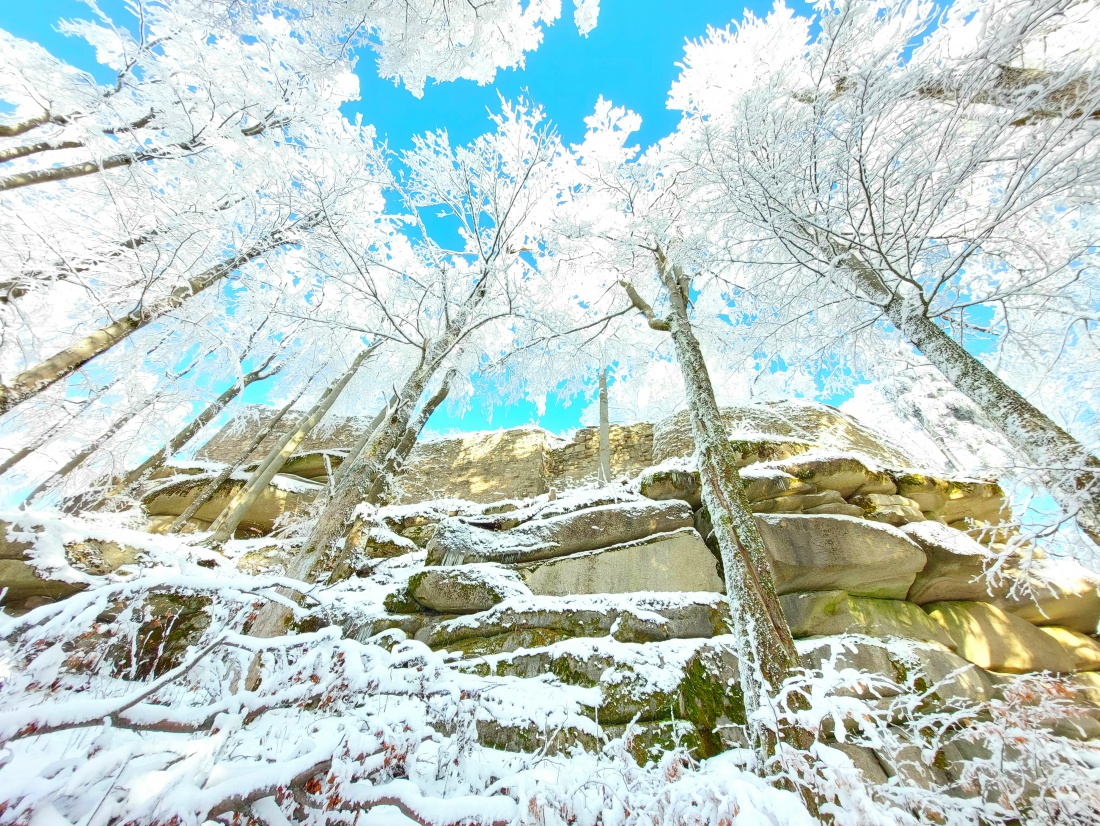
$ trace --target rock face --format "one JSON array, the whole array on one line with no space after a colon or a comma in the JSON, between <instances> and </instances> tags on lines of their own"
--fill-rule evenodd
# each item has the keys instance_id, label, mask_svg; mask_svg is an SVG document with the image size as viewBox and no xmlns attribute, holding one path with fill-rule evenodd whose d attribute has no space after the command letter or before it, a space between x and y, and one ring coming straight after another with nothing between
<instances>
[{"instance_id":1,"label":"rock face","mask_svg":"<svg viewBox=\"0 0 1100 826\"><path fill-rule=\"evenodd\" d=\"M1055 640L1069 653L1073 660L1075 671L1094 671L1100 669L1100 643L1094 639L1078 632L1069 629L1056 627L1044 627L1040 629Z\"/></svg>"},{"instance_id":2,"label":"rock face","mask_svg":"<svg viewBox=\"0 0 1100 826\"><path fill-rule=\"evenodd\" d=\"M572 594L621 593L648 591L714 592L724 590L713 555L693 527L583 553L574 554L545 561L515 566L527 586L536 594L560 596Z\"/></svg>"},{"instance_id":3,"label":"rock face","mask_svg":"<svg viewBox=\"0 0 1100 826\"><path fill-rule=\"evenodd\" d=\"M916 605L900 600L853 597L842 591L813 592L780 596L781 605L794 637L853 633L879 637L895 637L940 643L949 648L956 647L951 638Z\"/></svg>"},{"instance_id":4,"label":"rock face","mask_svg":"<svg viewBox=\"0 0 1100 826\"><path fill-rule=\"evenodd\" d=\"M238 528L241 533L268 534L274 529L276 520L285 515L304 514L307 507L325 487L318 482L279 473L245 515ZM215 473L199 475L188 475L156 488L144 498L143 504L150 517L167 517L168 521L184 512ZM211 499L198 509L194 516L197 522L208 524L218 517L230 499L243 485L243 481L231 481L225 483Z\"/></svg>"},{"instance_id":5,"label":"rock face","mask_svg":"<svg viewBox=\"0 0 1100 826\"><path fill-rule=\"evenodd\" d=\"M530 595L530 591L513 571L497 565L486 564L447 568L428 568L414 575L409 581L409 592L416 602L429 609L443 613L456 614L473 613L486 610L510 597Z\"/></svg>"},{"instance_id":6,"label":"rock face","mask_svg":"<svg viewBox=\"0 0 1100 826\"><path fill-rule=\"evenodd\" d=\"M66 598L84 589L86 585L82 582L69 581L52 566L44 563L32 564L30 556L32 543L9 537L10 524L0 521L0 591L4 592L0 606L16 610L28 610L39 605ZM134 564L141 554L140 550L114 542L94 539L66 542L63 548L64 558L55 560L58 566L68 566L83 574L99 576L111 573L126 565Z\"/></svg>"},{"instance_id":7,"label":"rock face","mask_svg":"<svg viewBox=\"0 0 1100 826\"><path fill-rule=\"evenodd\" d=\"M656 534L691 526L693 517L690 507L681 501L654 502L644 500L636 502L616 503L589 508L544 519L534 519L510 530L497 532L478 528L455 518L442 522L428 545L428 565L454 565L468 562L493 561L516 563L544 560L632 541Z\"/></svg>"},{"instance_id":8,"label":"rock face","mask_svg":"<svg viewBox=\"0 0 1100 826\"><path fill-rule=\"evenodd\" d=\"M940 601L988 601L1005 590L1003 586L997 589L991 588L985 576L986 566L994 560L989 549L975 541L964 533L936 522L928 521L905 526L902 531L922 548L928 558L927 566L919 572L907 598L918 605Z\"/></svg>"},{"instance_id":9,"label":"rock face","mask_svg":"<svg viewBox=\"0 0 1100 826\"><path fill-rule=\"evenodd\" d=\"M1031 596L1002 602L1010 612L1036 625L1058 625L1086 634L1095 634L1100 620L1100 577L1077 563L1068 561L1037 562L1031 567Z\"/></svg>"},{"instance_id":10,"label":"rock face","mask_svg":"<svg viewBox=\"0 0 1100 826\"><path fill-rule=\"evenodd\" d=\"M943 602L926 605L929 616L940 625L955 643L958 653L969 661L988 670L1009 673L1024 673L1037 671L1070 672L1075 670L1075 660L1056 640L1029 623L988 604L973 602Z\"/></svg>"},{"instance_id":11,"label":"rock face","mask_svg":"<svg viewBox=\"0 0 1100 826\"><path fill-rule=\"evenodd\" d=\"M925 555L917 545L897 529L844 516L813 515L757 516L757 522L770 557L778 593L841 590L855 596L889 599L904 599L917 574L925 565Z\"/></svg>"}]
</instances>

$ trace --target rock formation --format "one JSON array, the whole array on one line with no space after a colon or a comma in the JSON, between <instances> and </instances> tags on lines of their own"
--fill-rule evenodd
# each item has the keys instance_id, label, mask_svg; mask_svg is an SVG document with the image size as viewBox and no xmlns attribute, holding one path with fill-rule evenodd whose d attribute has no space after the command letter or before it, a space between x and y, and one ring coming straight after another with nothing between
<instances>
[{"instance_id":1,"label":"rock formation","mask_svg":"<svg viewBox=\"0 0 1100 826\"><path fill-rule=\"evenodd\" d=\"M631 725L631 747L640 761L676 741L707 757L739 744L744 718L718 566L693 464L690 432L682 418L612 429L612 468L620 480L602 488L591 483L598 465L592 434L582 430L570 443L529 427L418 445L400 481L397 503L358 517L346 540L351 563L331 572L329 585L346 576L371 584L383 596L324 605L297 623L299 632L337 624L357 639L415 639L446 655L458 670L529 686L545 709L548 697L580 703L586 714L536 726L488 703L475 721L481 743L507 750L590 748ZM1100 736L1100 579L1074 562L1008 557L995 577L986 574L1012 535L1003 492L993 479L941 479L921 472L897 445L829 407L792 404L725 411L742 466L745 490L767 545L778 593L807 670L853 670L866 676L868 696L885 709L962 710L998 701L1022 673L1056 674L1072 703L1046 726L1076 740ZM965 767L984 746L949 737L938 739L928 761L911 727L880 748L858 747L835 740L872 781L898 777L920 786L955 784L965 794ZM294 457L246 519L246 535L264 537L281 521L304 511L342 459L341 444L356 435L351 426ZM5 533L0 566L8 610L21 611L84 586L52 579L23 532ZM163 470L143 498L151 529L181 513L196 490L219 469L215 457L233 452L232 428L204 450L204 463ZM137 560L138 550L77 543L62 550L70 568L99 576ZM279 571L286 560L284 542L253 542L237 562L242 571ZM201 531L240 482L232 478L191 527ZM523 691L510 691L511 702L523 703Z\"/></svg>"}]
</instances>

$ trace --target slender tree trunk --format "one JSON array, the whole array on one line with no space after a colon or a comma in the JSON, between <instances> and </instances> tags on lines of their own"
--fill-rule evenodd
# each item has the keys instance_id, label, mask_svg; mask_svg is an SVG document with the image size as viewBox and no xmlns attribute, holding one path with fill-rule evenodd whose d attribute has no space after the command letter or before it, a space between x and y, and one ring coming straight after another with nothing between
<instances>
[{"instance_id":1,"label":"slender tree trunk","mask_svg":"<svg viewBox=\"0 0 1100 826\"><path fill-rule=\"evenodd\" d=\"M152 159L158 156L129 153L121 153L104 158L98 161L83 162L65 166L31 170L23 173L19 173L0 179L0 192L35 185L84 177L108 170L132 165L138 162Z\"/></svg>"},{"instance_id":2,"label":"slender tree trunk","mask_svg":"<svg viewBox=\"0 0 1100 826\"><path fill-rule=\"evenodd\" d=\"M266 373L262 368L247 373L224 392L201 413L172 437L164 446L127 474L123 478L109 495L115 496L146 478L158 469L218 415L251 384L271 377L279 373L278 369Z\"/></svg>"},{"instance_id":3,"label":"slender tree trunk","mask_svg":"<svg viewBox=\"0 0 1100 826\"><path fill-rule=\"evenodd\" d=\"M930 319L923 297L915 287L902 283L892 290L874 268L853 254L840 254L828 244L820 244L823 251L847 270L870 302L879 308L906 339L957 389L973 401L1014 447L1035 464L1041 478L1067 513L1076 515L1079 526L1096 544L1100 544L1100 460L1082 444L1009 386Z\"/></svg>"},{"instance_id":4,"label":"slender tree trunk","mask_svg":"<svg viewBox=\"0 0 1100 826\"><path fill-rule=\"evenodd\" d=\"M598 477L600 482L605 485L610 483L611 479L609 432L609 409L608 402L607 369L606 365L601 368L599 376L599 411L600 415L599 428L599 470Z\"/></svg>"},{"instance_id":5,"label":"slender tree trunk","mask_svg":"<svg viewBox=\"0 0 1100 826\"><path fill-rule=\"evenodd\" d=\"M410 424L387 461L381 475L382 488L379 504L387 503L392 500L395 483L429 419L448 396L457 371L453 367L445 377L438 390L424 404L414 420Z\"/></svg>"},{"instance_id":6,"label":"slender tree trunk","mask_svg":"<svg viewBox=\"0 0 1100 826\"><path fill-rule=\"evenodd\" d=\"M30 506L34 499L56 483L61 481L81 465L125 426L144 411L148 405L156 401L164 393L157 393L139 406L135 406L132 410L114 421L107 430L77 453L63 466L32 490L23 503L24 508ZM89 497L87 491L67 502L63 509L68 513L74 513L80 510Z\"/></svg>"},{"instance_id":7,"label":"slender tree trunk","mask_svg":"<svg viewBox=\"0 0 1100 826\"><path fill-rule=\"evenodd\" d=\"M729 441L698 340L694 336L687 310L687 296L682 275L659 254L659 269L672 309L668 322L676 356L685 384L701 482L703 502L711 516L720 551L735 640L738 647L740 677L747 717L769 706L770 699L799 664L797 652L777 596L765 547L741 484L734 453ZM749 723L750 742L765 761L775 752L776 742L771 730L762 725Z\"/></svg>"},{"instance_id":8,"label":"slender tree trunk","mask_svg":"<svg viewBox=\"0 0 1100 826\"><path fill-rule=\"evenodd\" d=\"M245 463L260 444L275 430L286 415L305 393L308 387L308 382L297 395L281 409L266 426L259 431L233 461L229 463L216 477L206 484L196 497L172 523L165 529L163 533L178 533L202 506L206 504L241 465Z\"/></svg>"},{"instance_id":9,"label":"slender tree trunk","mask_svg":"<svg viewBox=\"0 0 1100 826\"><path fill-rule=\"evenodd\" d=\"M886 304L883 311L907 340L960 391L970 398L1004 434L1010 443L1032 461L1068 513L1076 513L1078 523L1094 542L1100 545L1100 459L1094 456L1079 442L1009 386L927 317L923 303L916 297L898 292Z\"/></svg>"},{"instance_id":10,"label":"slender tree trunk","mask_svg":"<svg viewBox=\"0 0 1100 826\"><path fill-rule=\"evenodd\" d=\"M19 403L41 392L124 340L133 333L181 306L189 299L220 281L236 269L268 252L293 242L292 231L310 227L318 220L311 215L292 228L276 231L257 243L193 278L167 295L98 330L41 363L17 375L5 386L0 387L0 414L5 413Z\"/></svg>"},{"instance_id":11,"label":"slender tree trunk","mask_svg":"<svg viewBox=\"0 0 1100 826\"><path fill-rule=\"evenodd\" d=\"M379 345L373 343L361 352L341 378L331 385L298 426L287 433L258 466L246 484L230 501L222 513L211 526L212 534L209 541L213 543L224 542L231 538L246 513L266 490L267 486L302 442L333 405L367 358L371 356Z\"/></svg>"}]
</instances>

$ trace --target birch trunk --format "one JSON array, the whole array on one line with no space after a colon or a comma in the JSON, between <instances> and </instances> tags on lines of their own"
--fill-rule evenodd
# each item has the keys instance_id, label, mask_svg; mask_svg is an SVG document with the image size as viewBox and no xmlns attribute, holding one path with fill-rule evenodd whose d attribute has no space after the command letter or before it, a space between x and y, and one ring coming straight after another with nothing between
<instances>
[{"instance_id":1,"label":"birch trunk","mask_svg":"<svg viewBox=\"0 0 1100 826\"><path fill-rule=\"evenodd\" d=\"M800 664L793 640L778 600L766 551L741 483L734 454L723 423L700 346L691 327L683 276L659 256L659 271L672 305L668 323L677 359L684 380L702 488L702 500L711 515L723 565L726 590L731 611L732 635L738 648L740 678L747 718L770 706L770 699ZM751 745L765 761L774 754L777 743L772 731L759 723L747 725Z\"/></svg>"},{"instance_id":2,"label":"birch trunk","mask_svg":"<svg viewBox=\"0 0 1100 826\"><path fill-rule=\"evenodd\" d=\"M268 485L298 447L333 405L364 362L373 354L379 345L374 343L361 352L340 379L330 386L300 424L284 436L259 465L243 488L229 501L223 511L211 526L212 534L208 541L221 544L231 538L243 517L265 491Z\"/></svg>"},{"instance_id":3,"label":"birch trunk","mask_svg":"<svg viewBox=\"0 0 1100 826\"><path fill-rule=\"evenodd\" d=\"M607 379L607 369L605 365L600 371L599 378L599 411L600 415L599 430L599 468L598 477L600 482L606 485L611 481L609 432L609 413Z\"/></svg>"},{"instance_id":4,"label":"birch trunk","mask_svg":"<svg viewBox=\"0 0 1100 826\"><path fill-rule=\"evenodd\" d=\"M295 397L282 408L265 427L261 429L238 455L212 480L204 487L196 497L172 523L163 531L167 533L178 533L200 508L207 503L238 468L245 463L258 446L272 433L292 407L299 401L306 391L308 384Z\"/></svg>"},{"instance_id":5,"label":"birch trunk","mask_svg":"<svg viewBox=\"0 0 1100 826\"><path fill-rule=\"evenodd\" d=\"M156 300L98 330L41 363L17 375L6 385L0 387L0 415L70 375L96 357L123 341L133 333L183 305L187 300L214 285L238 268L268 252L293 242L292 230L308 228L317 220L311 216L290 229L273 232L268 237L193 278L164 297Z\"/></svg>"}]
</instances>

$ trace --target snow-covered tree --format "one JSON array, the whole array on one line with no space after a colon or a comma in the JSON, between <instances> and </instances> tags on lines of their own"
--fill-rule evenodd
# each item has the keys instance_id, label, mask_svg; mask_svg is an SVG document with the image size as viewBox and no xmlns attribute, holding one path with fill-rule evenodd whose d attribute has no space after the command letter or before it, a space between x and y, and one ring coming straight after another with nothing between
<instances>
[{"instance_id":1,"label":"snow-covered tree","mask_svg":"<svg viewBox=\"0 0 1100 826\"><path fill-rule=\"evenodd\" d=\"M698 223L715 228L716 255L734 265L739 278L728 294L771 351L790 359L843 352L873 358L876 324L893 328L997 424L1089 534L1100 537L1100 465L1088 425L1097 410L1093 383L1081 380L1080 365L1096 360L1095 321L1100 294L1095 257L1095 195L1100 176L1095 114L1100 108L1095 5L1062 0L1031 3L969 2L951 4L855 1L819 3L820 32L811 34L811 21L779 5L765 20L750 17L738 29L715 31L690 46L670 100L685 116L665 147L671 170L679 170ZM1079 399L1092 416L1056 422L1055 395Z\"/></svg>"}]
</instances>

